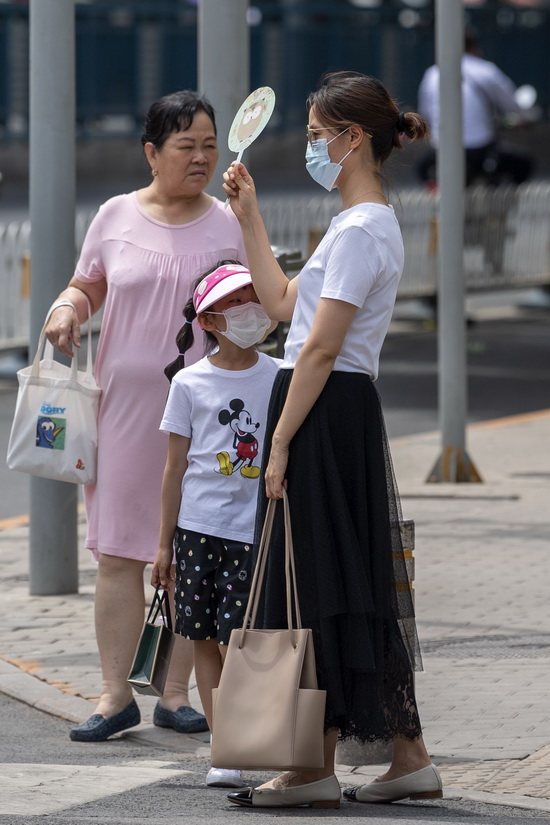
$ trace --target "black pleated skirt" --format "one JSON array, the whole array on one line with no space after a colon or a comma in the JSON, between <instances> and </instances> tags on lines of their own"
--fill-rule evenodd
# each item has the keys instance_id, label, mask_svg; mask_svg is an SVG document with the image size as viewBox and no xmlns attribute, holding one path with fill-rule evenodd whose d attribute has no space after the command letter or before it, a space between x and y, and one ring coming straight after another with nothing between
<instances>
[{"instance_id":1,"label":"black pleated skirt","mask_svg":"<svg viewBox=\"0 0 550 825\"><path fill-rule=\"evenodd\" d=\"M422 669L412 599L400 534L400 508L378 393L370 377L360 373L332 372L318 400L291 442L287 478L302 625L313 629L319 687L327 690L326 729L338 728L342 739L354 737L363 742L377 740L388 741L398 734L414 739L422 733L415 700L412 672ZM284 584L284 532L281 502L277 510L263 594L260 621L265 628L286 627L286 608ZM268 461L272 435L286 399L293 370L279 370L271 396L263 460L263 471ZM267 505L263 483L260 490L255 542L257 548Z\"/></svg>"}]
</instances>

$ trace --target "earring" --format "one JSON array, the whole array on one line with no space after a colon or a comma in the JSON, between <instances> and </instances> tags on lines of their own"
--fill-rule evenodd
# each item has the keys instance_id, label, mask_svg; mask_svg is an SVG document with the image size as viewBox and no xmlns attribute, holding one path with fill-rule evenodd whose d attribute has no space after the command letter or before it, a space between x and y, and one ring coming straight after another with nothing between
<instances>
[{"instance_id":1,"label":"earring","mask_svg":"<svg viewBox=\"0 0 550 825\"><path fill-rule=\"evenodd\" d=\"M152 176L155 177L158 175L158 170L154 169L152 169Z\"/></svg>"}]
</instances>

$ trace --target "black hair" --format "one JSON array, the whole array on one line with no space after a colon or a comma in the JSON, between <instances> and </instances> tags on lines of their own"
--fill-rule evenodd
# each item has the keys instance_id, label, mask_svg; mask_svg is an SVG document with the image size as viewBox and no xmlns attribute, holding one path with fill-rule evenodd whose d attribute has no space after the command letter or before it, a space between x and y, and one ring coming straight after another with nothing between
<instances>
[{"instance_id":1,"label":"black hair","mask_svg":"<svg viewBox=\"0 0 550 825\"><path fill-rule=\"evenodd\" d=\"M464 36L464 51L471 54L477 54L480 50L480 39L478 30L474 27L469 25L465 27Z\"/></svg>"},{"instance_id":2,"label":"black hair","mask_svg":"<svg viewBox=\"0 0 550 825\"><path fill-rule=\"evenodd\" d=\"M372 156L377 163L382 164L389 156L394 148L401 149L400 133L404 133L411 140L427 138L429 125L421 115L411 112L400 112L396 102L391 97L386 89L378 79L355 71L340 71L327 74L322 78L319 88L310 94L307 100L307 111L314 107L322 124L341 130L355 123L371 136Z\"/></svg>"},{"instance_id":3,"label":"black hair","mask_svg":"<svg viewBox=\"0 0 550 825\"><path fill-rule=\"evenodd\" d=\"M169 94L155 101L150 107L145 118L144 131L141 140L143 146L147 143L152 143L156 149L160 150L171 133L178 131L185 131L190 127L197 112L204 111L212 122L214 133L217 135L214 110L206 98L191 90L183 90Z\"/></svg>"},{"instance_id":4,"label":"black hair","mask_svg":"<svg viewBox=\"0 0 550 825\"><path fill-rule=\"evenodd\" d=\"M184 353L191 348L194 342L194 335L192 325L192 321L196 319L197 315L193 302L193 295L196 288L203 279L221 266L232 265L244 266L241 262L236 260L225 259L220 261L215 265L199 276L192 285L191 290L191 295L184 307L182 313L186 321L178 332L175 339L178 350L178 355L175 360L170 363L165 367L164 372L169 381L171 382L175 374L185 367ZM216 337L210 332L203 330L206 339L205 354L209 354L218 343Z\"/></svg>"}]
</instances>

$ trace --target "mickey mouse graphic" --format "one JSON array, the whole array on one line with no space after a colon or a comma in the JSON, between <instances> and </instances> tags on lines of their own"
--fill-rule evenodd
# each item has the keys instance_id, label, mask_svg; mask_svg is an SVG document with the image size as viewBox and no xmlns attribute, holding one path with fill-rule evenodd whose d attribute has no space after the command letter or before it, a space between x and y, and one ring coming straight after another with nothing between
<instances>
[{"instance_id":1,"label":"mickey mouse graphic","mask_svg":"<svg viewBox=\"0 0 550 825\"><path fill-rule=\"evenodd\" d=\"M258 440L253 436L260 426L259 422L254 423L251 415L244 407L244 402L240 399L234 399L229 402L229 410L223 408L218 415L218 419L221 425L229 425L234 434L232 447L236 450L236 460L231 462L229 453L225 451L217 454L219 465L219 472L224 475L232 475L240 466L240 472L243 477L255 479L260 475L260 468L253 465L254 458L258 455Z\"/></svg>"}]
</instances>

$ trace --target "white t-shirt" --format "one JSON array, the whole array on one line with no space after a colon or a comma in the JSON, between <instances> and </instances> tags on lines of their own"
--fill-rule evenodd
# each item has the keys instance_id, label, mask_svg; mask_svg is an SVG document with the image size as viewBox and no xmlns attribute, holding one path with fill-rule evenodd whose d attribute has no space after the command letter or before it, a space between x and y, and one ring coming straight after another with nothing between
<instances>
[{"instance_id":1,"label":"white t-shirt","mask_svg":"<svg viewBox=\"0 0 550 825\"><path fill-rule=\"evenodd\" d=\"M336 299L352 304L358 308L333 367L335 371L368 373L374 380L377 376L380 351L390 323L404 260L402 236L393 208L379 204L364 203L345 210L333 219L326 234L299 276L297 301L286 343L282 368L294 368L298 356L312 328L315 313L321 297Z\"/></svg>"},{"instance_id":2,"label":"white t-shirt","mask_svg":"<svg viewBox=\"0 0 550 825\"><path fill-rule=\"evenodd\" d=\"M471 54L463 54L461 61L463 109L463 143L466 148L481 148L493 142L496 134L494 118L495 112L505 113L514 113L522 117L522 111L515 100L514 93L516 88L513 82L493 63ZM427 69L419 87L418 101L419 112L429 121L432 141L437 146L439 141L439 67L435 65Z\"/></svg>"},{"instance_id":3,"label":"white t-shirt","mask_svg":"<svg viewBox=\"0 0 550 825\"><path fill-rule=\"evenodd\" d=\"M268 404L274 379L280 361L258 352L258 363L246 370L230 371L213 366L207 357L180 371L173 378L160 430L191 438L188 456L188 467L183 477L181 503L177 522L179 527L245 543L253 540L260 467Z\"/></svg>"}]
</instances>

